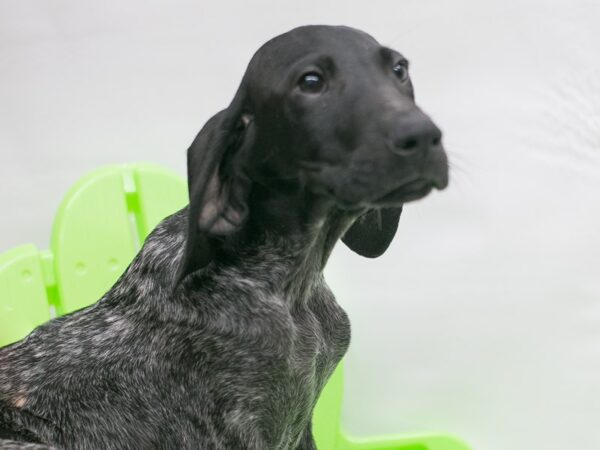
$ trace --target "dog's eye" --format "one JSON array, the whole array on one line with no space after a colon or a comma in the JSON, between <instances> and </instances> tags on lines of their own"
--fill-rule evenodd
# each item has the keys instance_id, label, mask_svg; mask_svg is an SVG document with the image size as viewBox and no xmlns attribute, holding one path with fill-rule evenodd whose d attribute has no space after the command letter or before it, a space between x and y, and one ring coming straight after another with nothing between
<instances>
[{"instance_id":1,"label":"dog's eye","mask_svg":"<svg viewBox=\"0 0 600 450\"><path fill-rule=\"evenodd\" d=\"M402 61L397 63L393 66L393 70L396 75L401 82L405 82L408 78L408 68L406 63Z\"/></svg>"},{"instance_id":2,"label":"dog's eye","mask_svg":"<svg viewBox=\"0 0 600 450\"><path fill-rule=\"evenodd\" d=\"M324 85L324 81L322 77L318 73L314 72L310 72L303 75L302 76L299 81L298 84L300 88L303 92L312 93L318 93L323 89Z\"/></svg>"}]
</instances>

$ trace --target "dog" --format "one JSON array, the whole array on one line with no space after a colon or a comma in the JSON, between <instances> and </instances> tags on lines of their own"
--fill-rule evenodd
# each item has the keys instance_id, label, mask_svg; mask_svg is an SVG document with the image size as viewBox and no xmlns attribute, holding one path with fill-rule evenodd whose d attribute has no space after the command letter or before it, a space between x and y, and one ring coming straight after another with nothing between
<instances>
[{"instance_id":1,"label":"dog","mask_svg":"<svg viewBox=\"0 0 600 450\"><path fill-rule=\"evenodd\" d=\"M207 122L188 149L189 205L162 221L152 232L124 274L96 304L39 326L25 339L0 350L0 445L5 449L202 449L315 450L310 418L321 389L348 348L350 338L349 319L325 283L322 271L335 244L340 239L357 254L372 258L385 252L396 232L403 204L426 196L433 189L444 189L448 183L448 165L439 128L416 106L406 58L363 32L349 27L303 26L271 39L252 58L230 105Z\"/></svg>"}]
</instances>

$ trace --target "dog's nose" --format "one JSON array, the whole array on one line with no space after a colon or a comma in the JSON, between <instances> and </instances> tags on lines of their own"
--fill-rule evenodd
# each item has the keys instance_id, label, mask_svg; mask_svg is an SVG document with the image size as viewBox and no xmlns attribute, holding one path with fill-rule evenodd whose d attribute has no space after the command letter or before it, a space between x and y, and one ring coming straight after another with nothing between
<instances>
[{"instance_id":1,"label":"dog's nose","mask_svg":"<svg viewBox=\"0 0 600 450\"><path fill-rule=\"evenodd\" d=\"M414 114L413 116L402 120L402 125L396 129L392 151L396 153L405 155L424 152L433 147L441 145L442 132L428 117L423 114Z\"/></svg>"}]
</instances>

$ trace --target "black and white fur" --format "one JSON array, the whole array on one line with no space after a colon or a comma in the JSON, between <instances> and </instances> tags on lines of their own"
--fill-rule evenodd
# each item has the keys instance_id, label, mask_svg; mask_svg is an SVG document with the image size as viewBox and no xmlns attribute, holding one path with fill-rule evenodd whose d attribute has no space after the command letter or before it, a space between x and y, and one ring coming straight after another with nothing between
<instances>
[{"instance_id":1,"label":"black and white fur","mask_svg":"<svg viewBox=\"0 0 600 450\"><path fill-rule=\"evenodd\" d=\"M252 59L231 105L208 121L188 150L189 206L160 222L119 281L94 305L43 324L23 340L0 350L0 449L198 449L315 450L311 429L311 413L321 390L349 345L350 323L324 281L323 270L330 253L339 239L359 254L374 258L385 251L395 234L403 203L426 196L434 186L442 190L448 182L447 162L437 127L416 107L406 61L399 53L384 47L364 32L344 27L312 26L297 28L266 43Z\"/></svg>"}]
</instances>

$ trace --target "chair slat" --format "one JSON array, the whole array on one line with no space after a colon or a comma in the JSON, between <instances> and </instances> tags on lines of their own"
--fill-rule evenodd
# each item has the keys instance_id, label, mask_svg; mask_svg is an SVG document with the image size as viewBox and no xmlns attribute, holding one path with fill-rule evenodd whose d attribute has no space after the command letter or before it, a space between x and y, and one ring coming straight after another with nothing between
<instances>
[{"instance_id":1,"label":"chair slat","mask_svg":"<svg viewBox=\"0 0 600 450\"><path fill-rule=\"evenodd\" d=\"M69 192L62 203L55 220L52 234L51 249L54 255L54 266L58 288L59 298L57 308L60 315L85 307L94 302L110 288L132 259L138 245L131 231L122 175L118 167L111 167L96 171L80 180Z\"/></svg>"},{"instance_id":2,"label":"chair slat","mask_svg":"<svg viewBox=\"0 0 600 450\"><path fill-rule=\"evenodd\" d=\"M156 166L139 164L135 166L132 172L135 184L135 193L137 200L133 204L131 209L138 223L138 231L141 238L145 238L156 226L162 219L185 206L188 202L187 184L184 179L171 172Z\"/></svg>"},{"instance_id":3,"label":"chair slat","mask_svg":"<svg viewBox=\"0 0 600 450\"><path fill-rule=\"evenodd\" d=\"M32 244L26 244L0 254L0 347L21 339L37 326L50 319L50 312L45 282L43 274L39 250Z\"/></svg>"}]
</instances>

